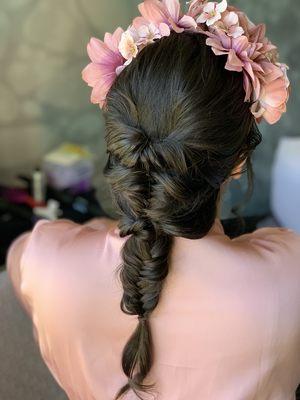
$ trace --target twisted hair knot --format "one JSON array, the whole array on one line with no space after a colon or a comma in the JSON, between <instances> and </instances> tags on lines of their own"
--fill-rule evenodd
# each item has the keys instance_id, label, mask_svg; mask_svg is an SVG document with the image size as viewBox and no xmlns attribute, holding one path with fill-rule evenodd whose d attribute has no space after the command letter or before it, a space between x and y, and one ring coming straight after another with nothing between
<instances>
[{"instance_id":1,"label":"twisted hair knot","mask_svg":"<svg viewBox=\"0 0 300 400\"><path fill-rule=\"evenodd\" d=\"M137 238L144 241L149 241L153 239L155 230L154 226L149 219L145 219L141 217L134 220L134 219L127 215L122 218L119 223L120 235L122 237L129 235L133 235Z\"/></svg>"}]
</instances>

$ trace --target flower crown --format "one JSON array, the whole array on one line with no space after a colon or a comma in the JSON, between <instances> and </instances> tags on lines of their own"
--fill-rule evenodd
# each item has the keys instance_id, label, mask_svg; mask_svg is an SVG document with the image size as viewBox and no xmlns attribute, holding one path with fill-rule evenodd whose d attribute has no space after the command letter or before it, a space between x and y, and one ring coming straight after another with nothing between
<instances>
[{"instance_id":1,"label":"flower crown","mask_svg":"<svg viewBox=\"0 0 300 400\"><path fill-rule=\"evenodd\" d=\"M189 8L186 15L181 13L179 0L145 0L138 7L141 15L135 18L126 31L118 27L113 34L105 33L104 41L92 37L87 46L88 54L92 62L82 70L82 78L92 88L91 103L98 104L102 109L105 104L107 95L116 78L126 66L128 66L141 50L150 43L165 36L169 36L172 29L178 33L185 31L197 31L207 36L206 43L211 48L215 55L227 55L225 69L243 73L243 84L245 92L245 102L251 102L251 111L258 123L264 118L270 124L276 123L285 111L290 91L290 83L287 75L288 65L278 62L278 55L277 48L265 36L266 29L264 24L254 25L245 14L236 8L228 5L226 0L219 2L209 2L205 0L195 0L188 2Z\"/></svg>"}]
</instances>

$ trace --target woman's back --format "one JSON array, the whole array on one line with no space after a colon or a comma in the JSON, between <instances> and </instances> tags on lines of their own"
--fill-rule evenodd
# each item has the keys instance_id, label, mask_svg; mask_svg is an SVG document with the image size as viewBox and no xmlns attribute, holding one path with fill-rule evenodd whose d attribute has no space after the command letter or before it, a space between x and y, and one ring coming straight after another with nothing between
<instances>
[{"instance_id":1,"label":"woman's back","mask_svg":"<svg viewBox=\"0 0 300 400\"><path fill-rule=\"evenodd\" d=\"M300 235L278 228L264 228L231 240L225 233L220 220L216 219L210 231L204 238L192 240L176 236L170 255L169 272L162 291L159 303L149 317L154 347L154 363L144 383L157 382L157 400L184 400L188 399L223 400L235 399L250 400L293 400L300 380L299 352L300 348ZM11 247L7 260L9 272L17 294L31 316L42 356L56 379L71 399L98 400L112 399L119 387L127 381L120 364L123 347L138 324L137 317L124 314L119 307L122 296L122 288L116 272L121 260L120 251L127 238L121 238L116 224L102 225L96 221L84 226L65 220L51 222L44 220L37 224L33 232L22 235ZM123 398L137 399L136 395L130 391ZM145 398L154 398L146 393Z\"/></svg>"}]
</instances>

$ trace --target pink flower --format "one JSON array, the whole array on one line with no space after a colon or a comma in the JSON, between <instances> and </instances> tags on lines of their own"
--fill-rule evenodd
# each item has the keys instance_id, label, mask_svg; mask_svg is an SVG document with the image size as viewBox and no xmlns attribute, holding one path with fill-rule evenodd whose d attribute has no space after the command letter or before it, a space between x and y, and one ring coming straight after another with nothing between
<instances>
[{"instance_id":1,"label":"pink flower","mask_svg":"<svg viewBox=\"0 0 300 400\"><path fill-rule=\"evenodd\" d=\"M138 6L140 12L142 17L158 26L162 23L166 24L178 33L180 33L187 29L197 28L197 24L195 20L191 16L185 15L181 17L180 12L180 4L178 0L146 0Z\"/></svg>"},{"instance_id":2,"label":"pink flower","mask_svg":"<svg viewBox=\"0 0 300 400\"><path fill-rule=\"evenodd\" d=\"M221 3L211 2L209 2L203 6L203 11L197 19L196 22L199 23L206 23L207 27L212 25L216 22L221 19L221 13L223 13L227 8L227 2L226 0L222 0Z\"/></svg>"},{"instance_id":3,"label":"pink flower","mask_svg":"<svg viewBox=\"0 0 300 400\"><path fill-rule=\"evenodd\" d=\"M171 32L169 26L165 23L161 23L157 25L152 22L148 22L145 18L141 17L136 17L133 21L132 25L129 29L135 39L136 44L139 46L146 45L154 41L154 39L158 39L164 36L169 36Z\"/></svg>"},{"instance_id":4,"label":"pink flower","mask_svg":"<svg viewBox=\"0 0 300 400\"><path fill-rule=\"evenodd\" d=\"M82 72L82 78L89 86L93 88L91 95L91 102L99 105L101 109L104 105L107 94L117 75L116 71L120 72L119 68L124 64L124 59L120 53L118 47L123 33L123 29L118 27L113 34L105 33L104 42L95 38L91 38L91 39L87 46L88 54L92 62L86 66Z\"/></svg>"},{"instance_id":5,"label":"pink flower","mask_svg":"<svg viewBox=\"0 0 300 400\"><path fill-rule=\"evenodd\" d=\"M188 15L194 18L198 15L202 13L204 5L207 1L205 0L194 0L192 1L186 2L189 3L189 9L187 15Z\"/></svg>"},{"instance_id":6,"label":"pink flower","mask_svg":"<svg viewBox=\"0 0 300 400\"><path fill-rule=\"evenodd\" d=\"M225 65L225 69L238 72L244 72L245 101L249 101L254 91L256 99L258 97L260 88L260 83L254 72L254 70L262 71L262 68L254 62L249 56L249 52L251 52L251 46L246 36L242 36L237 38L232 38L228 36L222 30L215 30L215 32L205 32L209 36L205 43L212 47L213 52L217 55L227 55L227 60Z\"/></svg>"},{"instance_id":7,"label":"pink flower","mask_svg":"<svg viewBox=\"0 0 300 400\"><path fill-rule=\"evenodd\" d=\"M147 25L143 25L138 28L139 42L139 44L146 44L150 43L154 41L154 39L158 39L164 36L169 36L170 34L170 29L168 25L163 23L161 23L159 27L152 23L151 23Z\"/></svg>"},{"instance_id":8,"label":"pink flower","mask_svg":"<svg viewBox=\"0 0 300 400\"><path fill-rule=\"evenodd\" d=\"M267 50L274 50L273 46L268 40L263 40L260 34L255 37L264 43L250 43L247 37L243 35L237 38L229 37L226 33L221 30L215 29L214 32L204 32L208 37L206 41L207 45L211 46L213 51L217 55L227 55L227 61L224 68L232 71L243 72L245 95L245 101L253 101L254 103L251 108L251 112L259 122L263 117L268 123L273 124L279 120L282 114L286 109L286 104L289 94L288 90L289 82L286 75L287 66L283 64L274 65L267 57L268 53Z\"/></svg>"},{"instance_id":9,"label":"pink flower","mask_svg":"<svg viewBox=\"0 0 300 400\"><path fill-rule=\"evenodd\" d=\"M259 98L252 106L251 110L256 119L259 121L263 118L270 124L276 123L281 117L282 113L286 111L286 105L289 95L288 86L289 88L289 82L285 75L284 66L282 70L281 65L274 65L267 61L263 62L264 74L263 81Z\"/></svg>"},{"instance_id":10,"label":"pink flower","mask_svg":"<svg viewBox=\"0 0 300 400\"><path fill-rule=\"evenodd\" d=\"M238 15L234 12L230 11L232 12L225 13L227 14L221 19L223 20L216 22L215 26L227 33L227 35L232 37L235 38L242 36L244 32L243 27L239 26L239 22Z\"/></svg>"}]
</instances>

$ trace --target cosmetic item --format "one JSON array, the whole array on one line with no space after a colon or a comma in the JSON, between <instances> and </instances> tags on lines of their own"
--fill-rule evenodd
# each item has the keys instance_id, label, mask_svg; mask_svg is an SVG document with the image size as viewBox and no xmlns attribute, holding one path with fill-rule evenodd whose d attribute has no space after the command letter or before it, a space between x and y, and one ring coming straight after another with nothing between
<instances>
[{"instance_id":1,"label":"cosmetic item","mask_svg":"<svg viewBox=\"0 0 300 400\"><path fill-rule=\"evenodd\" d=\"M44 172L37 168L36 168L32 175L32 196L34 200L37 205L43 205L45 202L45 189L46 187L45 176Z\"/></svg>"},{"instance_id":2,"label":"cosmetic item","mask_svg":"<svg viewBox=\"0 0 300 400\"><path fill-rule=\"evenodd\" d=\"M70 189L74 188L77 192L80 191L85 192L91 189L92 185L92 179L94 171L94 162L92 153L85 147L70 143L63 143L61 146L45 155L43 162L43 170L46 175L48 185L58 190Z\"/></svg>"},{"instance_id":3,"label":"cosmetic item","mask_svg":"<svg viewBox=\"0 0 300 400\"><path fill-rule=\"evenodd\" d=\"M13 204L23 204L33 208L37 206L41 206L45 205L45 202L36 202L34 198L28 194L27 190L15 187L6 187L0 186L0 196L4 199Z\"/></svg>"},{"instance_id":4,"label":"cosmetic item","mask_svg":"<svg viewBox=\"0 0 300 400\"><path fill-rule=\"evenodd\" d=\"M45 218L46 219L53 220L57 220L58 218L62 213L62 212L59 207L60 203L57 201L53 199L49 199L46 207L35 207L33 210L35 217L39 217L37 219Z\"/></svg>"}]
</instances>

